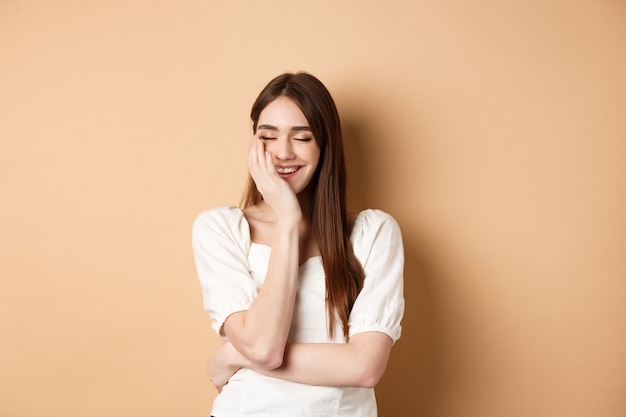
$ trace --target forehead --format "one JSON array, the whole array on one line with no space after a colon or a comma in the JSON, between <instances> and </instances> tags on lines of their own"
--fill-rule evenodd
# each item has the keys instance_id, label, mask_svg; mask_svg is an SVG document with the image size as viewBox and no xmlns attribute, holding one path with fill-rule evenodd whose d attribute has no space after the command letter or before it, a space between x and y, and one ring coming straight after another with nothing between
<instances>
[{"instance_id":1,"label":"forehead","mask_svg":"<svg viewBox=\"0 0 626 417\"><path fill-rule=\"evenodd\" d=\"M268 104L262 111L259 116L258 125L271 125L280 128L290 128L296 126L307 126L309 125L303 113L295 102L291 99L285 96L280 96Z\"/></svg>"}]
</instances>

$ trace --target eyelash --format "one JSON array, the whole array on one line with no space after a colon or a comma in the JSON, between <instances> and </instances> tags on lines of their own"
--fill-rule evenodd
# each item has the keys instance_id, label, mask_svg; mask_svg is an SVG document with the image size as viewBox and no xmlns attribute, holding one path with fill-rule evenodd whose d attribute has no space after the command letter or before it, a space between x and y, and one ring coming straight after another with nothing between
<instances>
[{"instance_id":1,"label":"eyelash","mask_svg":"<svg viewBox=\"0 0 626 417\"><path fill-rule=\"evenodd\" d=\"M301 142L309 142L313 140L312 138L298 138L294 137L293 139ZM275 137L260 136L260 139L264 141L273 140L278 139Z\"/></svg>"}]
</instances>

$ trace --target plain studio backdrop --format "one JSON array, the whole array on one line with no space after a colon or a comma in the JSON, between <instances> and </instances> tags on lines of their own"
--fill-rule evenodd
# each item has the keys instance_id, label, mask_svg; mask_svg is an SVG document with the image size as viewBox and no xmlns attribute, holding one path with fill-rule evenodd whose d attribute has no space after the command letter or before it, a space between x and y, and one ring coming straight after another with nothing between
<instances>
[{"instance_id":1,"label":"plain studio backdrop","mask_svg":"<svg viewBox=\"0 0 626 417\"><path fill-rule=\"evenodd\" d=\"M216 393L203 373L207 356L219 343L205 314L191 253L190 230L195 215L208 208L239 202L246 173L246 153L250 136L249 109L258 92L271 78L285 71L307 70L320 78L333 93L344 123L350 184L348 205L355 210L373 206L387 211L400 222L406 246L406 312L403 337L394 347L389 367L377 389L381 417L626 417L626 2L618 0L335 1L115 0L107 2L0 0L0 417L134 417L207 416Z\"/></svg>"}]
</instances>

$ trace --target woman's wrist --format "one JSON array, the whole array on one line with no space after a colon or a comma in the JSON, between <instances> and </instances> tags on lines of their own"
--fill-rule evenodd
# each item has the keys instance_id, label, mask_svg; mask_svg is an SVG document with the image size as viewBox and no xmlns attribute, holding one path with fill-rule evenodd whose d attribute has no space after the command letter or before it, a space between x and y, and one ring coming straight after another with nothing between
<instances>
[{"instance_id":1,"label":"woman's wrist","mask_svg":"<svg viewBox=\"0 0 626 417\"><path fill-rule=\"evenodd\" d=\"M221 358L227 366L233 369L237 369L250 366L249 362L230 342L226 342L221 348L222 352Z\"/></svg>"},{"instance_id":2,"label":"woman's wrist","mask_svg":"<svg viewBox=\"0 0 626 417\"><path fill-rule=\"evenodd\" d=\"M286 212L280 213L276 213L277 221L276 225L279 227L284 227L288 228L293 226L298 227L302 218L302 212L300 206Z\"/></svg>"}]
</instances>

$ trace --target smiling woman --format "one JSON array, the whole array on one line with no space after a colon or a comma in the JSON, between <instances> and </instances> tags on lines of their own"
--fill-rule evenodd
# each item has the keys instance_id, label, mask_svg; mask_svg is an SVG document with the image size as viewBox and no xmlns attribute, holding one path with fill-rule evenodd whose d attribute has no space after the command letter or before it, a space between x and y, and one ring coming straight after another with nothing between
<instances>
[{"instance_id":1,"label":"smiling woman","mask_svg":"<svg viewBox=\"0 0 626 417\"><path fill-rule=\"evenodd\" d=\"M248 153L249 183L241 207L219 207L200 214L193 226L193 247L206 310L211 317L214 329L225 341L209 360L208 375L220 393L214 402L212 416L377 416L377 407L373 389L383 374L394 342L400 337L403 311L403 274L404 256L400 230L392 217L378 209L349 214L345 206L346 177L340 121L330 93L318 79L306 73L282 74L267 85L254 103L251 112L254 134Z\"/></svg>"},{"instance_id":2,"label":"smiling woman","mask_svg":"<svg viewBox=\"0 0 626 417\"><path fill-rule=\"evenodd\" d=\"M272 157L272 161L280 177L288 181L294 193L299 194L310 182L317 168L320 155L320 149L304 115L298 106L296 102L286 96L279 96L263 109L259 117L259 123L256 134L265 143L265 151Z\"/></svg>"}]
</instances>

